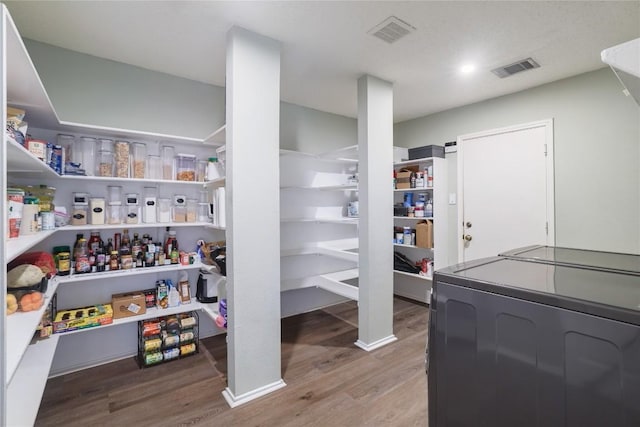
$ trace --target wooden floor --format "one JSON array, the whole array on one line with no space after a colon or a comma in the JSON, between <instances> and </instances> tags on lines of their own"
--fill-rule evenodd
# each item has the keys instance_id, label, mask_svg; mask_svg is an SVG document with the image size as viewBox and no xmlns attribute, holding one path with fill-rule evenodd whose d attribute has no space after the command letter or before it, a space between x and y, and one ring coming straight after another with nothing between
<instances>
[{"instance_id":1,"label":"wooden floor","mask_svg":"<svg viewBox=\"0 0 640 427\"><path fill-rule=\"evenodd\" d=\"M427 426L427 382L424 363L428 309L425 305L396 297L394 303L394 331L398 341L372 352L366 352L353 345L357 338L357 307L354 301L282 320L282 374L287 386L273 393L231 410L221 394L226 385L226 348L224 336L203 339L200 354L188 358L143 370L139 369L132 358L52 379L47 384L36 426L176 426L185 425L220 426Z\"/></svg>"}]
</instances>

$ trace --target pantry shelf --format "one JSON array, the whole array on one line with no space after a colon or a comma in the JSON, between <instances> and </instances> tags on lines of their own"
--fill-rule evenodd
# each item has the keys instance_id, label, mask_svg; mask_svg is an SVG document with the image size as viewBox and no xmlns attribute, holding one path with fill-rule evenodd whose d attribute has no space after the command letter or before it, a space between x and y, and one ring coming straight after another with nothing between
<instances>
[{"instance_id":1,"label":"pantry shelf","mask_svg":"<svg viewBox=\"0 0 640 427\"><path fill-rule=\"evenodd\" d=\"M397 270L394 270L394 273L397 274L417 279L424 280L430 282L432 282L432 278L431 278L417 274L410 273Z\"/></svg>"},{"instance_id":2,"label":"pantry shelf","mask_svg":"<svg viewBox=\"0 0 640 427\"><path fill-rule=\"evenodd\" d=\"M60 176L44 162L27 150L21 145L11 138L7 137L7 166L8 172L13 173L44 174L43 178L56 178Z\"/></svg>"},{"instance_id":3,"label":"pantry shelf","mask_svg":"<svg viewBox=\"0 0 640 427\"><path fill-rule=\"evenodd\" d=\"M428 250L433 250L433 248L425 248L414 245L412 245L393 243L394 247L402 247L415 249Z\"/></svg>"},{"instance_id":4,"label":"pantry shelf","mask_svg":"<svg viewBox=\"0 0 640 427\"><path fill-rule=\"evenodd\" d=\"M25 235L8 240L6 244L6 250L7 252L6 259L8 263L18 256L49 237L57 230L51 230L49 231L43 231L30 235Z\"/></svg>"},{"instance_id":5,"label":"pantry shelf","mask_svg":"<svg viewBox=\"0 0 640 427\"><path fill-rule=\"evenodd\" d=\"M168 223L145 223L127 224L123 223L117 224L91 225L92 224L72 226L74 225L69 225L58 228L57 231L81 231L98 230L121 229L135 230L136 229L151 228L172 227L170 228L183 227L206 227L212 224L205 222L172 222Z\"/></svg>"},{"instance_id":6,"label":"pantry shelf","mask_svg":"<svg viewBox=\"0 0 640 427\"><path fill-rule=\"evenodd\" d=\"M57 277L49 280L47 291L44 296L44 303L40 309L28 312L17 312L6 317L6 341L12 345L6 347L6 362L7 384L10 384L19 364L25 353L33 336L35 330L41 319L43 314L50 302L57 289L59 282Z\"/></svg>"},{"instance_id":7,"label":"pantry shelf","mask_svg":"<svg viewBox=\"0 0 640 427\"><path fill-rule=\"evenodd\" d=\"M432 220L435 218L433 217L415 217L397 216L392 217L395 219L408 220L416 221L419 220Z\"/></svg>"},{"instance_id":8,"label":"pantry shelf","mask_svg":"<svg viewBox=\"0 0 640 427\"><path fill-rule=\"evenodd\" d=\"M28 346L21 363L8 387L7 404L7 426L25 426L34 425L53 359L59 338L58 336L54 335L46 339L38 341Z\"/></svg>"},{"instance_id":9,"label":"pantry shelf","mask_svg":"<svg viewBox=\"0 0 640 427\"><path fill-rule=\"evenodd\" d=\"M58 280L60 284L98 280L114 278L130 277L131 276L151 274L185 270L198 269L204 265L199 262L196 263L187 265L177 264L149 267L141 267L124 270L109 271L94 273L85 273L66 276L61 276Z\"/></svg>"},{"instance_id":10,"label":"pantry shelf","mask_svg":"<svg viewBox=\"0 0 640 427\"><path fill-rule=\"evenodd\" d=\"M424 192L433 191L433 187L419 187L421 188L416 188L398 189L394 189L394 192Z\"/></svg>"},{"instance_id":11,"label":"pantry shelf","mask_svg":"<svg viewBox=\"0 0 640 427\"><path fill-rule=\"evenodd\" d=\"M225 186L226 177L221 177L216 179L204 182L203 184L205 188L214 188L221 187Z\"/></svg>"},{"instance_id":12,"label":"pantry shelf","mask_svg":"<svg viewBox=\"0 0 640 427\"><path fill-rule=\"evenodd\" d=\"M110 324L88 328L74 330L72 331L53 334L59 336L93 331L110 327L122 325L155 318L157 317L177 314L190 311L203 309L200 304L196 299L191 299L191 303L187 304L182 304L176 307L164 309L154 308L147 308L145 314L116 319Z\"/></svg>"},{"instance_id":13,"label":"pantry shelf","mask_svg":"<svg viewBox=\"0 0 640 427\"><path fill-rule=\"evenodd\" d=\"M128 183L126 184L137 183L159 185L175 185L204 186L206 182L198 181L189 181L167 180L151 179L129 178L94 176L63 175L62 175L57 178L73 181L89 181L94 182L117 183Z\"/></svg>"},{"instance_id":14,"label":"pantry shelf","mask_svg":"<svg viewBox=\"0 0 640 427\"><path fill-rule=\"evenodd\" d=\"M358 218L340 217L335 218L281 218L281 222L305 222L326 223L337 224L358 225Z\"/></svg>"},{"instance_id":15,"label":"pantry shelf","mask_svg":"<svg viewBox=\"0 0 640 427\"><path fill-rule=\"evenodd\" d=\"M358 184L341 184L343 185L321 186L282 186L281 189L286 190L309 190L332 191L358 191Z\"/></svg>"},{"instance_id":16,"label":"pantry shelf","mask_svg":"<svg viewBox=\"0 0 640 427\"><path fill-rule=\"evenodd\" d=\"M359 275L359 268L347 270L316 276L312 280L317 287L353 300L357 301L359 296L359 291L358 286L345 282L349 281L353 281L357 279Z\"/></svg>"},{"instance_id":17,"label":"pantry shelf","mask_svg":"<svg viewBox=\"0 0 640 427\"><path fill-rule=\"evenodd\" d=\"M210 134L203 139L203 144L207 145L220 146L224 145L226 141L226 124L220 127Z\"/></svg>"},{"instance_id":18,"label":"pantry shelf","mask_svg":"<svg viewBox=\"0 0 640 427\"><path fill-rule=\"evenodd\" d=\"M205 223L204 226L204 228L212 229L217 230L222 230L222 231L226 230L226 227L222 226L215 225L211 223Z\"/></svg>"},{"instance_id":19,"label":"pantry shelf","mask_svg":"<svg viewBox=\"0 0 640 427\"><path fill-rule=\"evenodd\" d=\"M430 157L426 158L423 158L408 160L398 162L394 162L394 167L409 166L414 165L418 165L426 163L433 161L434 157Z\"/></svg>"}]
</instances>

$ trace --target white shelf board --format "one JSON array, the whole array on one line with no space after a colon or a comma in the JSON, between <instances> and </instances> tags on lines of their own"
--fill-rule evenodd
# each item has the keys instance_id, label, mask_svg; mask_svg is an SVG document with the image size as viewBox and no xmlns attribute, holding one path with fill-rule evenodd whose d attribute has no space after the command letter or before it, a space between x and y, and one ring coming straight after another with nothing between
<instances>
[{"instance_id":1,"label":"white shelf board","mask_svg":"<svg viewBox=\"0 0 640 427\"><path fill-rule=\"evenodd\" d=\"M6 259L8 263L21 254L28 250L32 247L46 239L56 232L56 230L52 230L48 231L42 231L29 235L25 235L15 238L9 239L6 243Z\"/></svg>"},{"instance_id":2,"label":"white shelf board","mask_svg":"<svg viewBox=\"0 0 640 427\"><path fill-rule=\"evenodd\" d=\"M359 274L359 269L355 268L355 269L346 270L337 272L319 275L312 279L317 287L353 300L358 300L359 292L358 287L343 282L345 281L358 278Z\"/></svg>"},{"instance_id":3,"label":"white shelf board","mask_svg":"<svg viewBox=\"0 0 640 427\"><path fill-rule=\"evenodd\" d=\"M358 145L352 145L346 147L334 150L320 154L318 157L326 159L349 162L357 162L359 157Z\"/></svg>"},{"instance_id":4,"label":"white shelf board","mask_svg":"<svg viewBox=\"0 0 640 427\"><path fill-rule=\"evenodd\" d=\"M204 187L206 183L202 181L189 181L167 180L152 179L130 178L113 177L91 176L63 175L58 177L63 180L78 181L84 181L99 182L112 183L110 182L119 183L128 183L126 184L137 183L159 185L187 185Z\"/></svg>"},{"instance_id":5,"label":"white shelf board","mask_svg":"<svg viewBox=\"0 0 640 427\"><path fill-rule=\"evenodd\" d=\"M28 346L21 363L8 387L7 400L7 426L29 426L34 425L53 359L59 338L58 336L54 335L46 339L38 341Z\"/></svg>"},{"instance_id":6,"label":"white shelf board","mask_svg":"<svg viewBox=\"0 0 640 427\"><path fill-rule=\"evenodd\" d=\"M394 273L397 274L413 278L421 280L423 280L431 282L433 280L432 279L422 275L405 272L397 270L394 270Z\"/></svg>"},{"instance_id":7,"label":"white shelf board","mask_svg":"<svg viewBox=\"0 0 640 427\"><path fill-rule=\"evenodd\" d=\"M433 217L413 217L397 216L392 217L395 219L404 220L416 220L414 221L421 220L432 220L435 218Z\"/></svg>"},{"instance_id":8,"label":"white shelf board","mask_svg":"<svg viewBox=\"0 0 640 427\"><path fill-rule=\"evenodd\" d=\"M415 245L411 245L394 243L393 245L396 247L402 247L416 249L424 250L428 250L432 251L434 249L432 248L427 248L419 247Z\"/></svg>"},{"instance_id":9,"label":"white shelf board","mask_svg":"<svg viewBox=\"0 0 640 427\"><path fill-rule=\"evenodd\" d=\"M225 186L226 181L226 177L221 177L214 180L207 181L203 183L204 187L209 188L216 188Z\"/></svg>"},{"instance_id":10,"label":"white shelf board","mask_svg":"<svg viewBox=\"0 0 640 427\"><path fill-rule=\"evenodd\" d=\"M204 228L212 229L216 230L220 230L225 231L227 227L215 225L211 223L205 223L204 226Z\"/></svg>"},{"instance_id":11,"label":"white shelf board","mask_svg":"<svg viewBox=\"0 0 640 427\"><path fill-rule=\"evenodd\" d=\"M309 245L303 247L281 250L281 257L285 257L309 255L317 255L328 256L353 262L358 263L359 255L357 251L358 247L358 238L353 238L351 239L344 239L340 240L319 242Z\"/></svg>"},{"instance_id":12,"label":"white shelf board","mask_svg":"<svg viewBox=\"0 0 640 427\"><path fill-rule=\"evenodd\" d=\"M7 173L19 173L42 174L44 176L38 175L38 178L56 178L60 176L44 162L28 151L22 146L11 138L7 137Z\"/></svg>"},{"instance_id":13,"label":"white shelf board","mask_svg":"<svg viewBox=\"0 0 640 427\"><path fill-rule=\"evenodd\" d=\"M141 275L185 270L198 269L204 265L199 262L190 265L174 264L161 266L147 267L141 267L124 270L107 271L103 272L77 274L66 276L60 276L58 280L60 284L98 280L114 278L120 278Z\"/></svg>"},{"instance_id":14,"label":"white shelf board","mask_svg":"<svg viewBox=\"0 0 640 427\"><path fill-rule=\"evenodd\" d=\"M332 191L358 191L358 184L339 184L341 185L321 186L281 186L280 188L283 190L309 190Z\"/></svg>"},{"instance_id":15,"label":"white shelf board","mask_svg":"<svg viewBox=\"0 0 640 427\"><path fill-rule=\"evenodd\" d=\"M122 229L132 230L136 229L170 227L172 228L181 227L207 227L211 223L203 222L171 222L169 223L147 223L127 224L123 223L119 224L112 224L94 225L90 224L84 225L69 225L58 228L57 231L78 231L99 230Z\"/></svg>"},{"instance_id":16,"label":"white shelf board","mask_svg":"<svg viewBox=\"0 0 640 427\"><path fill-rule=\"evenodd\" d=\"M394 192L423 192L432 191L433 189L433 187L422 187L418 188L398 189L394 189Z\"/></svg>"},{"instance_id":17,"label":"white shelf board","mask_svg":"<svg viewBox=\"0 0 640 427\"><path fill-rule=\"evenodd\" d=\"M349 157L349 153L352 149L352 147L348 147L343 151L339 152L334 152L319 154L314 154L306 153L294 150L280 149L280 156L289 156L307 158L329 162L348 163L353 164L358 163L357 154L355 158Z\"/></svg>"},{"instance_id":18,"label":"white shelf board","mask_svg":"<svg viewBox=\"0 0 640 427\"><path fill-rule=\"evenodd\" d=\"M17 312L6 317L6 342L9 344L6 348L6 361L7 383L11 383L13 377L33 336L35 329L41 320L42 316L58 286L58 282L57 278L52 278L49 282L43 305L40 309L28 312Z\"/></svg>"},{"instance_id":19,"label":"white shelf board","mask_svg":"<svg viewBox=\"0 0 640 427\"><path fill-rule=\"evenodd\" d=\"M357 225L358 223L358 218L340 217L334 218L281 218L280 222L303 222L326 223L338 224Z\"/></svg>"},{"instance_id":20,"label":"white shelf board","mask_svg":"<svg viewBox=\"0 0 640 427\"><path fill-rule=\"evenodd\" d=\"M203 143L207 145L221 146L226 143L226 124L220 127L210 134L203 139Z\"/></svg>"},{"instance_id":21,"label":"white shelf board","mask_svg":"<svg viewBox=\"0 0 640 427\"><path fill-rule=\"evenodd\" d=\"M403 166L416 165L426 163L432 163L434 158L435 157L430 157L426 158L422 158L410 160L406 160L398 162L394 162L394 167L399 167Z\"/></svg>"},{"instance_id":22,"label":"white shelf board","mask_svg":"<svg viewBox=\"0 0 640 427\"><path fill-rule=\"evenodd\" d=\"M218 303L201 303L199 302L197 303L202 312L209 316L211 320L215 322L216 319L219 315L218 311L213 308L218 308Z\"/></svg>"},{"instance_id":23,"label":"white shelf board","mask_svg":"<svg viewBox=\"0 0 640 427\"><path fill-rule=\"evenodd\" d=\"M201 310L202 308L200 304L196 299L192 298L190 304L182 304L176 307L164 309L152 308L147 308L145 314L116 319L110 324L93 327L89 328L79 329L67 332L62 332L54 335L60 336L93 331L110 327L141 321L158 317L172 315L197 310Z\"/></svg>"}]
</instances>

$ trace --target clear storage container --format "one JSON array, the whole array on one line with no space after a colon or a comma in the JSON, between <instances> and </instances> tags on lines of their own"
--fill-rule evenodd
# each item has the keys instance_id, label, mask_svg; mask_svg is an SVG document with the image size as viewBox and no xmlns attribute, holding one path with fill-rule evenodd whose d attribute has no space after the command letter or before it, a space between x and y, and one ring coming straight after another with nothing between
<instances>
[{"instance_id":1,"label":"clear storage container","mask_svg":"<svg viewBox=\"0 0 640 427\"><path fill-rule=\"evenodd\" d=\"M80 137L80 146L82 153L82 157L81 166L85 171L86 176L92 176L95 174L96 162L96 151L97 141L95 138L87 137Z\"/></svg>"},{"instance_id":2,"label":"clear storage container","mask_svg":"<svg viewBox=\"0 0 640 427\"><path fill-rule=\"evenodd\" d=\"M91 224L100 225L105 224L105 209L106 207L104 198L91 198L90 201L90 214Z\"/></svg>"},{"instance_id":3,"label":"clear storage container","mask_svg":"<svg viewBox=\"0 0 640 427\"><path fill-rule=\"evenodd\" d=\"M197 204L198 208L197 221L200 222L208 222L210 221L209 212L209 205L210 204L201 202Z\"/></svg>"},{"instance_id":4,"label":"clear storage container","mask_svg":"<svg viewBox=\"0 0 640 427\"><path fill-rule=\"evenodd\" d=\"M196 199L187 199L186 210L187 208L186 217L186 222L196 222L198 214L198 203Z\"/></svg>"},{"instance_id":5,"label":"clear storage container","mask_svg":"<svg viewBox=\"0 0 640 427\"><path fill-rule=\"evenodd\" d=\"M129 142L125 141L116 141L114 145L115 159L115 177L127 178L129 177L130 159L130 146Z\"/></svg>"},{"instance_id":6,"label":"clear storage container","mask_svg":"<svg viewBox=\"0 0 640 427\"><path fill-rule=\"evenodd\" d=\"M167 198L158 198L158 222L163 223L168 223L172 221L172 216L171 199Z\"/></svg>"},{"instance_id":7,"label":"clear storage container","mask_svg":"<svg viewBox=\"0 0 640 427\"><path fill-rule=\"evenodd\" d=\"M128 224L138 224L140 221L139 215L140 207L137 205L127 205L125 208L125 222Z\"/></svg>"},{"instance_id":8,"label":"clear storage container","mask_svg":"<svg viewBox=\"0 0 640 427\"><path fill-rule=\"evenodd\" d=\"M113 204L109 204L107 207L107 224L120 224L123 222L122 213L122 208L121 201Z\"/></svg>"},{"instance_id":9,"label":"clear storage container","mask_svg":"<svg viewBox=\"0 0 640 427\"><path fill-rule=\"evenodd\" d=\"M122 204L122 187L120 186L108 186L107 189L107 203L110 205L118 204Z\"/></svg>"},{"instance_id":10,"label":"clear storage container","mask_svg":"<svg viewBox=\"0 0 640 427\"><path fill-rule=\"evenodd\" d=\"M163 146L161 150L162 168L162 179L167 180L173 180L175 177L174 171L175 151L173 146Z\"/></svg>"},{"instance_id":11,"label":"clear storage container","mask_svg":"<svg viewBox=\"0 0 640 427\"><path fill-rule=\"evenodd\" d=\"M158 180L163 179L162 162L160 156L154 155L148 155L147 159L146 178L151 179Z\"/></svg>"},{"instance_id":12,"label":"clear storage container","mask_svg":"<svg viewBox=\"0 0 640 427\"><path fill-rule=\"evenodd\" d=\"M175 159L176 159L176 180L181 181L195 181L196 173L195 174L196 164L196 156L188 154L178 154Z\"/></svg>"},{"instance_id":13,"label":"clear storage container","mask_svg":"<svg viewBox=\"0 0 640 427\"><path fill-rule=\"evenodd\" d=\"M145 179L146 174L147 149L146 144L137 142L130 145L131 153L131 165L130 174L132 178L141 179Z\"/></svg>"},{"instance_id":14,"label":"clear storage container","mask_svg":"<svg viewBox=\"0 0 640 427\"><path fill-rule=\"evenodd\" d=\"M108 177L114 177L114 165L115 161L114 152L106 150L101 150L98 154L98 159L97 168L96 172L97 176Z\"/></svg>"},{"instance_id":15,"label":"clear storage container","mask_svg":"<svg viewBox=\"0 0 640 427\"><path fill-rule=\"evenodd\" d=\"M153 223L157 222L157 189L154 187L144 187L143 196L143 204L142 208L143 222L146 223Z\"/></svg>"},{"instance_id":16,"label":"clear storage container","mask_svg":"<svg viewBox=\"0 0 640 427\"><path fill-rule=\"evenodd\" d=\"M208 162L205 160L198 160L196 166L196 180L200 182L203 182L207 180L207 168Z\"/></svg>"},{"instance_id":17,"label":"clear storage container","mask_svg":"<svg viewBox=\"0 0 640 427\"><path fill-rule=\"evenodd\" d=\"M86 205L74 205L71 216L70 225L84 225L88 224L89 208L88 204Z\"/></svg>"}]
</instances>

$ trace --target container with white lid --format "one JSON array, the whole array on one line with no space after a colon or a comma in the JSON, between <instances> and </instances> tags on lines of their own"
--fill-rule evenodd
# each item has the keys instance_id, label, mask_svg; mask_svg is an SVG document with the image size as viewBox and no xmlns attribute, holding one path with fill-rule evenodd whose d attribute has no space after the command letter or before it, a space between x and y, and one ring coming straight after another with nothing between
<instances>
[{"instance_id":1,"label":"container with white lid","mask_svg":"<svg viewBox=\"0 0 640 427\"><path fill-rule=\"evenodd\" d=\"M178 153L176 156L176 180L181 181L196 181L196 155Z\"/></svg>"}]
</instances>

